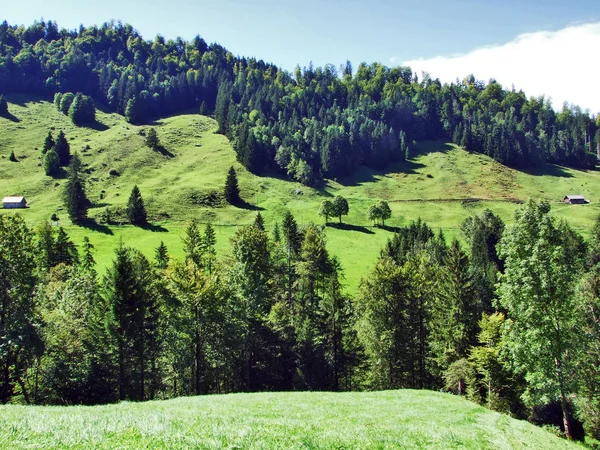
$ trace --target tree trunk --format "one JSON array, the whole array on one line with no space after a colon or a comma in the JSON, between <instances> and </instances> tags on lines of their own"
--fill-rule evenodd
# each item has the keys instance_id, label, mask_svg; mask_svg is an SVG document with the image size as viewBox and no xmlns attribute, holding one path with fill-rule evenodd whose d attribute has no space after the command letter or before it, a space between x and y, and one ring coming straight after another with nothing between
<instances>
[{"instance_id":1,"label":"tree trunk","mask_svg":"<svg viewBox=\"0 0 600 450\"><path fill-rule=\"evenodd\" d=\"M125 363L124 350L124 346L121 339L119 341L119 396L120 400L125 400L126 396L125 387Z\"/></svg>"},{"instance_id":2,"label":"tree trunk","mask_svg":"<svg viewBox=\"0 0 600 450\"><path fill-rule=\"evenodd\" d=\"M565 393L563 384L562 369L562 365L560 360L556 357L555 362L556 372L559 384L560 390L560 400L563 419L564 430L566 438L570 440L573 439L570 423L568 415L568 405Z\"/></svg>"},{"instance_id":3,"label":"tree trunk","mask_svg":"<svg viewBox=\"0 0 600 450\"><path fill-rule=\"evenodd\" d=\"M563 422L565 433L566 438L570 440L573 439L572 430L571 432L571 427L568 415L568 406L567 402L566 397L562 391L560 397L561 408L563 417Z\"/></svg>"}]
</instances>

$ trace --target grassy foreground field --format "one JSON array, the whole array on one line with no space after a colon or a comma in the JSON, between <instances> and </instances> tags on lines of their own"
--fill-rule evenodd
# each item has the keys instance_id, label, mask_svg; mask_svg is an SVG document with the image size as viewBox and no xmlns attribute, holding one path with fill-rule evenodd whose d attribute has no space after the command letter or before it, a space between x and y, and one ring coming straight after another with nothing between
<instances>
[{"instance_id":1,"label":"grassy foreground field","mask_svg":"<svg viewBox=\"0 0 600 450\"><path fill-rule=\"evenodd\" d=\"M420 217L436 230L442 228L449 240L458 235L461 221L488 207L509 223L518 204L514 201L533 197L551 200L556 216L567 219L576 230L587 236L595 218L600 212L600 172L581 171L555 166L529 173L509 169L482 155L470 154L452 145L439 142L422 142L413 161L396 165L383 174L364 167L348 180L328 180L322 188L314 189L273 176L258 177L247 172L235 160L235 153L225 137L215 134L216 124L213 119L195 114L181 115L160 120L153 124L166 151L159 153L146 148L142 134L149 126L131 126L119 115L98 112L96 127L77 128L50 103L35 97L9 96L9 107L13 119L0 117L0 196L25 195L31 208L19 211L33 227L56 211L72 239L79 244L87 234L96 248L95 255L101 274L113 258L113 252L120 239L150 256L161 241L165 242L172 257L182 256L181 236L187 221L193 217L204 223L212 221L217 233L217 250L221 252L229 246L229 238L238 226L251 223L259 209L269 230L289 209L300 223L323 223L317 212L322 200L337 195L347 197L351 213L343 220L352 226L342 229L327 227L328 249L342 261L349 293L355 292L360 279L375 262L383 245L392 234L394 227L406 225ZM41 149L48 130L52 130L55 137L61 129L66 133L73 151L79 151L88 173L88 196L95 204L89 212L91 217L101 217L107 206L113 210L124 207L134 184L138 184L153 222L153 227L142 229L127 225L102 225L91 229L70 225L60 197L64 179L53 179L44 175L41 165ZM226 205L220 198L227 170L231 164L238 170L242 197L250 204L246 209ZM389 200L392 212L388 230L373 227L367 219L368 207L380 199ZM586 205L566 205L559 202L566 194L583 194L593 202ZM9 162L10 151L15 152L19 162ZM0 215L15 213L0 210Z\"/></svg>"},{"instance_id":2,"label":"grassy foreground field","mask_svg":"<svg viewBox=\"0 0 600 450\"><path fill-rule=\"evenodd\" d=\"M541 428L488 410L456 396L428 391L404 390L366 393L280 393L236 394L181 398L172 400L90 407L46 407L0 406L0 448L13 449L39 448L50 449L189 449L193 448L266 449L432 449L557 449L584 448L578 444L570 443Z\"/></svg>"}]
</instances>

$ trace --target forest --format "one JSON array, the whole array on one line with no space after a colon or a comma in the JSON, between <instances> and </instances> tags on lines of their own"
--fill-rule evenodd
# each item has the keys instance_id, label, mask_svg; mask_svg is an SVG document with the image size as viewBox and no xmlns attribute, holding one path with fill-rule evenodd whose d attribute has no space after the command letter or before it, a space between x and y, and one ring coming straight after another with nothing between
<instances>
[{"instance_id":1,"label":"forest","mask_svg":"<svg viewBox=\"0 0 600 450\"><path fill-rule=\"evenodd\" d=\"M352 298L344 293L344 274L337 259L327 251L325 226L298 224L290 212L278 223L266 224L258 212L254 224L238 228L227 250L217 255L214 227L190 221L182 238L185 258L173 259L162 243L151 260L121 241L105 276L96 273L93 248L88 239L77 249L63 228L46 220L31 230L20 215L0 215L0 402L5 403L50 404L98 404L126 400L137 401L213 393L306 390L444 389L496 410L544 424L554 407L567 436L576 438L585 433L600 437L600 370L600 218L588 243L564 222L553 218L548 202L529 200L515 213L515 223L507 226L488 209L467 219L460 228L465 245L446 239L420 220L398 230L382 249L379 261L362 280L358 294ZM139 204L140 198L133 192L131 204Z\"/></svg>"},{"instance_id":2,"label":"forest","mask_svg":"<svg viewBox=\"0 0 600 450\"><path fill-rule=\"evenodd\" d=\"M600 217L586 241L565 222L555 218L547 201L527 200L508 226L489 209L463 221L459 239L450 241L421 220L396 228L354 297L345 293L343 268L327 249L326 226L298 223L291 212L268 224L258 212L253 225L239 226L225 251L217 253L214 226L188 222L182 239L184 258L172 258L166 245L160 244L151 259L121 240L106 274L97 271L91 241L77 247L54 218L32 226L21 215L0 215L0 403L70 405L138 401L215 393L306 390L349 391L411 388L446 390L511 416L560 427L568 438L600 437ZM29 93L48 98L77 125L94 126L96 107L116 112L134 124L147 124L160 117L190 111L215 117L219 131L232 141L238 160L254 174L278 173L307 185L318 185L323 179L349 176L361 165L383 170L392 162L411 159L416 141L443 139L522 170L552 162L584 169L595 167L600 137L600 120L574 105L555 111L550 101L470 77L448 84L406 68L369 64L298 68L292 73L254 58L240 57L198 36L192 40L144 39L132 26L114 22L67 31L51 21L39 21L28 27L12 25L0 23L0 94ZM51 177L68 166L65 192L67 211L75 225L85 220L88 204L79 156L70 156L66 135L49 133L43 148L43 171ZM340 196L323 202L319 215L341 220L352 205ZM148 224L138 186L134 186L127 214L132 225ZM384 226L392 211L384 201L369 208L369 219ZM236 187L223 196L233 205L241 201ZM145 137L149 148L161 146L155 131ZM0 96L0 114L7 102Z\"/></svg>"},{"instance_id":3,"label":"forest","mask_svg":"<svg viewBox=\"0 0 600 450\"><path fill-rule=\"evenodd\" d=\"M470 151L486 154L504 164L520 168L534 167L549 162L580 168L595 166L599 138L597 118L573 105L553 105L545 98L527 98L524 92L506 89L493 80L479 81L472 76L445 85L428 74L413 73L410 68L361 63L355 71L349 61L338 69L334 66L297 68L291 73L261 60L236 56L218 44L207 44L199 35L190 41L166 39L159 35L152 41L146 40L130 25L114 22L71 30L61 29L51 20L35 22L32 26L11 26L5 20L0 27L0 94L29 92L48 97L64 93L79 93L92 98L98 104L124 115L133 124L147 123L158 117L190 110L216 116L220 132L228 136L234 144L238 160L253 173L278 172L310 186L325 178L336 178L350 175L362 164L378 169L384 168L391 162L410 158L413 142L428 139L451 140Z\"/></svg>"}]
</instances>

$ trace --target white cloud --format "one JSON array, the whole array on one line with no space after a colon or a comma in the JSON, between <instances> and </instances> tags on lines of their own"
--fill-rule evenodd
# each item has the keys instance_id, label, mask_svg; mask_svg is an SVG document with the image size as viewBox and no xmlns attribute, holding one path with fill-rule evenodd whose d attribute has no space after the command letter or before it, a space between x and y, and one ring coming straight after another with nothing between
<instances>
[{"instance_id":1,"label":"white cloud","mask_svg":"<svg viewBox=\"0 0 600 450\"><path fill-rule=\"evenodd\" d=\"M600 22L572 26L553 32L547 31L523 34L506 44L481 48L462 55L421 60L405 61L402 65L411 67L415 73L428 72L432 78L438 78L443 82L451 82L473 73L476 78L487 82L490 78L494 78L506 88L510 89L513 84L517 90L522 89L528 97L544 95L551 99L555 110L561 109L564 101L595 113L600 112L600 59L597 55L600 45Z\"/></svg>"}]
</instances>

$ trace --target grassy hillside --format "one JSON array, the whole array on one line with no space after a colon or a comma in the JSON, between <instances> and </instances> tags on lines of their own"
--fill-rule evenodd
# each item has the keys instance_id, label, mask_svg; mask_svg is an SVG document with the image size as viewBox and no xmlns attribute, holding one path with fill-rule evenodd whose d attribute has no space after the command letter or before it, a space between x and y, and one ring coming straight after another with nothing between
<instances>
[{"instance_id":1,"label":"grassy hillside","mask_svg":"<svg viewBox=\"0 0 600 450\"><path fill-rule=\"evenodd\" d=\"M488 410L456 396L426 391L404 390L368 393L279 393L237 394L182 398L172 400L90 407L46 407L0 406L0 448L89 449L128 448L177 449L200 448L288 449L396 448L411 449L421 448L502 449L566 449L584 447L566 441L541 428Z\"/></svg>"},{"instance_id":2,"label":"grassy hillside","mask_svg":"<svg viewBox=\"0 0 600 450\"><path fill-rule=\"evenodd\" d=\"M110 263L114 249L120 238L151 256L162 239L173 256L182 255L181 238L186 221L193 217L216 225L218 249L225 249L236 226L253 222L257 210L261 210L269 229L289 208L300 223L324 221L317 214L319 203L328 196L343 195L350 201L350 215L343 220L352 225L344 229L328 228L329 250L341 260L349 290L355 291L359 280L374 263L382 246L393 231L373 228L366 217L369 205L380 199L389 200L393 216L386 224L392 227L405 225L420 217L435 229L442 228L450 239L458 234L460 222L487 207L509 222L517 205L513 200L523 200L530 196L553 201L555 214L569 220L578 231L587 234L600 210L600 173L580 171L554 166L528 174L507 168L484 156L469 154L449 144L430 142L419 145L419 153L412 161L395 166L384 174L363 167L351 180L328 180L323 189L314 189L276 177L257 177L244 170L235 160L234 151L225 137L215 134L216 124L213 119L193 114L176 116L158 121L154 126L166 150L161 153L148 149L141 134L148 128L129 125L118 115L98 112L98 125L91 128L77 128L49 102L24 96L10 96L8 105L13 118L0 118L0 196L25 195L31 208L21 212L33 226L56 211L71 237L78 243L87 235L96 247L96 257L101 270ZM155 226L144 229L123 225L100 226L93 229L71 226L62 205L61 192L64 179L55 180L43 174L40 148L49 129L57 135L59 130L65 131L73 151L79 151L88 172L88 195L95 205L89 213L92 217L101 215L107 206L113 209L125 206L133 185L138 183ZM222 203L221 194L227 170L230 164L237 168L243 198L249 203L248 208L236 208ZM559 200L566 194L585 194L593 203L581 206L559 204ZM7 155L15 151L19 162L10 162Z\"/></svg>"}]
</instances>

